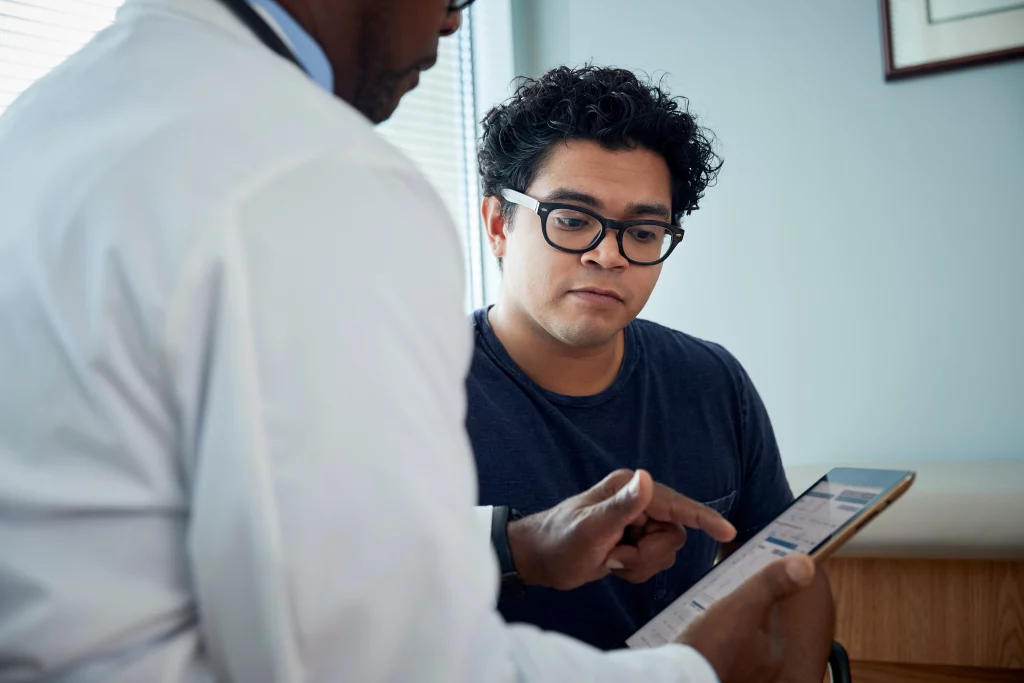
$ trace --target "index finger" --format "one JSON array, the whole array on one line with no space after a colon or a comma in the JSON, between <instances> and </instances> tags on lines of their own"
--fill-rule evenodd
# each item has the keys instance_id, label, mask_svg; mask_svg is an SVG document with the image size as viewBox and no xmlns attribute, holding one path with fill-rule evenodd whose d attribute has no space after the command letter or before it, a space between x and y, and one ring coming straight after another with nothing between
<instances>
[{"instance_id":1,"label":"index finger","mask_svg":"<svg viewBox=\"0 0 1024 683\"><path fill-rule=\"evenodd\" d=\"M700 529L719 542L728 542L736 538L736 530L731 523L715 510L689 498L660 483L655 482L653 497L646 511L650 518L665 522L673 522L694 529Z\"/></svg>"}]
</instances>

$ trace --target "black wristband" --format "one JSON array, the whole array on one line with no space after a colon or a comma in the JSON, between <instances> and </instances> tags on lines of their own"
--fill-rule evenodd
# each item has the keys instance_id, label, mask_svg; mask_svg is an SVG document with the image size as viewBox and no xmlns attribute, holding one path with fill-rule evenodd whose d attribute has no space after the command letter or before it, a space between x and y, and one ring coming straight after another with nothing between
<instances>
[{"instance_id":1,"label":"black wristband","mask_svg":"<svg viewBox=\"0 0 1024 683\"><path fill-rule=\"evenodd\" d=\"M505 506L494 506L492 509L491 542L498 559L501 576L501 580L499 600L516 597L524 593L526 587L516 570L508 539L507 527L509 522L522 518L523 515L516 510Z\"/></svg>"}]
</instances>

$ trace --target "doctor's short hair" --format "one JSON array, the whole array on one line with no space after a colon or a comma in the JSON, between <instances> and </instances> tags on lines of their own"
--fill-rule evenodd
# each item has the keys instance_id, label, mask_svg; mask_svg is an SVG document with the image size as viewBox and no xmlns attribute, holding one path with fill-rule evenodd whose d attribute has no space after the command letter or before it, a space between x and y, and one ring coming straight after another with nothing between
<instances>
[{"instance_id":1,"label":"doctor's short hair","mask_svg":"<svg viewBox=\"0 0 1024 683\"><path fill-rule=\"evenodd\" d=\"M482 122L483 133L478 146L478 165L484 197L496 196L500 199L505 220L510 222L516 206L501 198L500 191L507 188L525 193L557 141L591 140L611 150L642 147L663 156L670 171L673 222L678 225L683 217L697 208L706 188L713 184L723 161L714 151L714 134L698 124L694 116L689 113L686 98L673 97L660 85L644 80L629 70L587 65L577 68L559 66L536 79L524 78L511 98L489 110Z\"/></svg>"}]
</instances>

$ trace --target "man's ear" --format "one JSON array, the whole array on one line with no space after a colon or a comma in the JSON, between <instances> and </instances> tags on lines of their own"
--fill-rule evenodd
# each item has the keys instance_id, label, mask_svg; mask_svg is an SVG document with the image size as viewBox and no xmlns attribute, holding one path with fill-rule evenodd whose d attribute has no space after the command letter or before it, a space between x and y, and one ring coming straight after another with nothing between
<instances>
[{"instance_id":1,"label":"man's ear","mask_svg":"<svg viewBox=\"0 0 1024 683\"><path fill-rule=\"evenodd\" d=\"M499 259L505 257L506 237L506 223L502 213L500 200L494 196L490 196L483 199L481 207L481 214L484 228L493 256Z\"/></svg>"}]
</instances>

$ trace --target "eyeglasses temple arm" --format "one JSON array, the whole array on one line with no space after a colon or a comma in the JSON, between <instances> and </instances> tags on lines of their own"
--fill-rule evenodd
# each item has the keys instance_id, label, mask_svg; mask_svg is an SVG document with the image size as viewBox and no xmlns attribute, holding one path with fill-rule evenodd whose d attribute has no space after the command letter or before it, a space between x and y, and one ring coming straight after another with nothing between
<instances>
[{"instance_id":1,"label":"eyeglasses temple arm","mask_svg":"<svg viewBox=\"0 0 1024 683\"><path fill-rule=\"evenodd\" d=\"M525 207L535 212L539 210L540 202L526 195L511 189L503 189L500 194L505 199L511 202Z\"/></svg>"}]
</instances>

